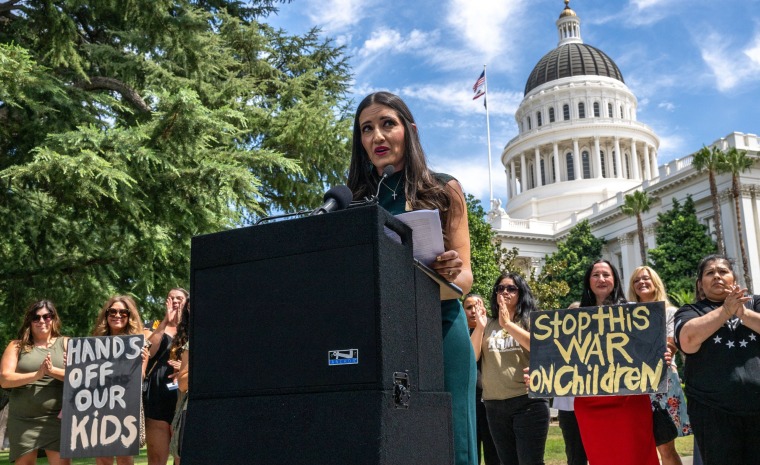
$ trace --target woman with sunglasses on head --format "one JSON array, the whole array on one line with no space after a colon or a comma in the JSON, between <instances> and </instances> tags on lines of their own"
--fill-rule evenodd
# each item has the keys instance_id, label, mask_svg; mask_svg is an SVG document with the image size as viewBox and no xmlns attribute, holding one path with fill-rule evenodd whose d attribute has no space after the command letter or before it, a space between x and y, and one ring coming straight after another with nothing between
<instances>
[{"instance_id":1,"label":"woman with sunglasses on head","mask_svg":"<svg viewBox=\"0 0 760 465\"><path fill-rule=\"evenodd\" d=\"M134 301L130 296L120 295L109 298L98 314L95 326L92 332L92 336L144 335L146 339L146 344L143 349L143 362L141 372L141 380L145 373L148 357L148 348L147 339L150 333L143 328L142 321ZM116 456L116 465L134 465L133 456ZM96 457L96 465L113 465L113 457Z\"/></svg>"},{"instance_id":2,"label":"woman with sunglasses on head","mask_svg":"<svg viewBox=\"0 0 760 465\"><path fill-rule=\"evenodd\" d=\"M60 334L61 323L53 302L41 300L28 307L17 340L10 341L0 361L0 386L10 390L9 413L7 430L10 446L9 460L19 465L35 465L39 448L45 451L49 465L69 464L69 460L60 458L61 421L59 415L62 405L64 370L64 355L67 339Z\"/></svg>"},{"instance_id":3,"label":"woman with sunglasses on head","mask_svg":"<svg viewBox=\"0 0 760 465\"><path fill-rule=\"evenodd\" d=\"M483 308L479 315L471 339L477 360L481 360L483 395L489 427L501 464L506 465L531 465L544 463L544 453L549 424L549 408L547 399L530 399L526 392L523 375L530 362L530 312L537 309L535 300L529 287L522 277L513 273L504 273L496 280L491 293L491 316L487 316Z\"/></svg>"},{"instance_id":4,"label":"woman with sunglasses on head","mask_svg":"<svg viewBox=\"0 0 760 465\"><path fill-rule=\"evenodd\" d=\"M181 312L185 302L190 295L185 289L177 287L170 290L165 301L166 314L164 318L152 332L149 339L151 343L150 352L150 358L146 374L148 389L143 395L146 423L148 465L166 465L170 454L171 426L176 408L178 397L177 385L173 378L179 367L179 361L169 359L173 339L177 333L177 328L181 320Z\"/></svg>"},{"instance_id":5,"label":"woman with sunglasses on head","mask_svg":"<svg viewBox=\"0 0 760 465\"><path fill-rule=\"evenodd\" d=\"M674 316L677 309L668 299L665 287L661 279L655 270L648 266L640 266L632 270L628 294L631 301L642 302L664 302L666 313L667 339L667 348L673 355L676 351L673 337L674 331ZM650 394L650 400L658 403L667 411L678 430L678 436L685 436L691 434L691 427L686 409L686 403L676 365L673 361L668 369L668 384L667 393ZM676 449L675 439L657 446L662 465L682 465L681 459Z\"/></svg>"},{"instance_id":6,"label":"woman with sunglasses on head","mask_svg":"<svg viewBox=\"0 0 760 465\"><path fill-rule=\"evenodd\" d=\"M623 395L619 396L575 397L574 408L584 447L590 465L659 465L653 432L652 408L648 395ZM589 307L627 303L618 272L608 260L596 260L588 268L584 277L581 307Z\"/></svg>"}]
</instances>

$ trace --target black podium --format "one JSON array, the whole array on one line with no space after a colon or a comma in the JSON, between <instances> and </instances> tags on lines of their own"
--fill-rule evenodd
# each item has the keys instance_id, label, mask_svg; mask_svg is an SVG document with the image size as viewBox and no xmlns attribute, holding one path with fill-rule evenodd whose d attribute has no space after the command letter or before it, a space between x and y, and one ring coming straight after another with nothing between
<instances>
[{"instance_id":1,"label":"black podium","mask_svg":"<svg viewBox=\"0 0 760 465\"><path fill-rule=\"evenodd\" d=\"M453 453L450 394L444 393L439 286L413 266L411 230L379 206L368 206L321 215L238 229L193 238L191 257L191 333L189 402L182 451L183 465L232 464L398 464L445 465L453 463Z\"/></svg>"}]
</instances>

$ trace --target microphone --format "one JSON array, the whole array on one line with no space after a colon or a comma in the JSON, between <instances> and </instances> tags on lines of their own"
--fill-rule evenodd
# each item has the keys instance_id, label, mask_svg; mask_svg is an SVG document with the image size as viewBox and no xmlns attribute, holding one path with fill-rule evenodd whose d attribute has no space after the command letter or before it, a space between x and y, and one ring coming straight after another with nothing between
<instances>
[{"instance_id":1,"label":"microphone","mask_svg":"<svg viewBox=\"0 0 760 465\"><path fill-rule=\"evenodd\" d=\"M352 202L353 195L350 189L344 185L339 185L331 188L326 192L323 198L324 204L310 213L310 216L322 214L344 209Z\"/></svg>"},{"instance_id":2,"label":"microphone","mask_svg":"<svg viewBox=\"0 0 760 465\"><path fill-rule=\"evenodd\" d=\"M379 195L380 189L383 182L390 176L394 174L395 170L395 169L392 165L388 165L383 168L382 176L378 184L377 190L375 195L374 198L377 199Z\"/></svg>"}]
</instances>

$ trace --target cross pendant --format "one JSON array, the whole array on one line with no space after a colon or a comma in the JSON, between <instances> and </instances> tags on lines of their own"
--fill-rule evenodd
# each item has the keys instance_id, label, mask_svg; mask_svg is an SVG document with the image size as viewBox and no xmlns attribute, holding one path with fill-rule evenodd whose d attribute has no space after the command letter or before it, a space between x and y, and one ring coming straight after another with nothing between
<instances>
[{"instance_id":1,"label":"cross pendant","mask_svg":"<svg viewBox=\"0 0 760 465\"><path fill-rule=\"evenodd\" d=\"M394 191L392 195L393 199L395 200L397 196L397 193Z\"/></svg>"}]
</instances>

